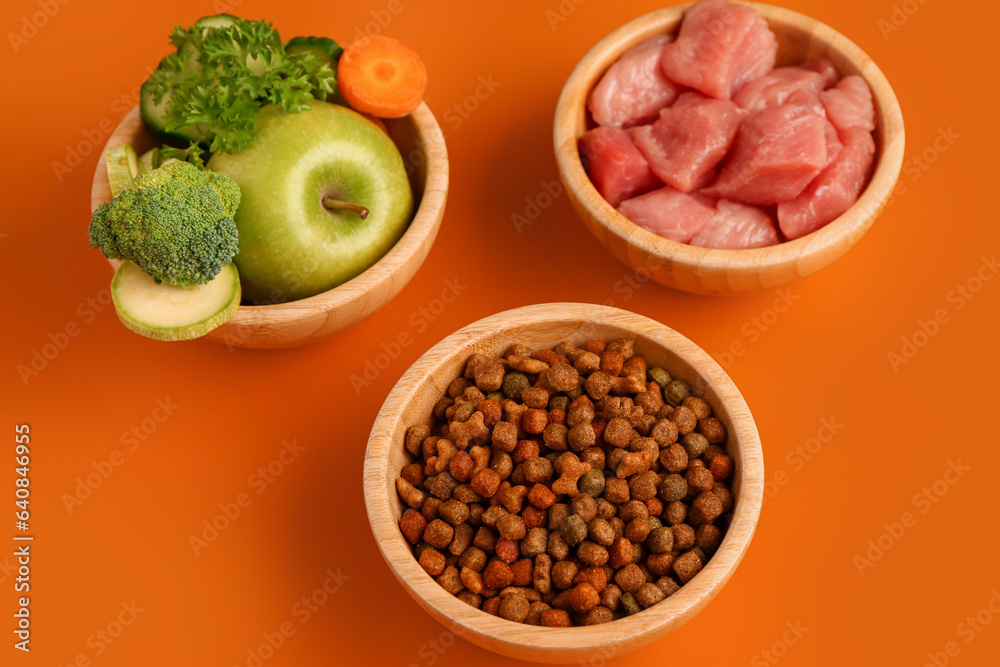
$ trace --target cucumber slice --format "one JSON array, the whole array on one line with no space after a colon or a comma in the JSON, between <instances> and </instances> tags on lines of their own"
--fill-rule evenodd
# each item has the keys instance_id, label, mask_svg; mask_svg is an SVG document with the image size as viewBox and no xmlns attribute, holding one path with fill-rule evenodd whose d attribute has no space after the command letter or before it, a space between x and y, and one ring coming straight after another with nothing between
<instances>
[{"instance_id":1,"label":"cucumber slice","mask_svg":"<svg viewBox=\"0 0 1000 667\"><path fill-rule=\"evenodd\" d=\"M205 133L195 126L186 126L174 131L167 131L165 124L166 109L172 94L168 89L159 104L155 103L147 81L142 84L140 95L140 115L148 127L164 141L186 145L191 142L202 143L205 139Z\"/></svg>"},{"instance_id":2,"label":"cucumber slice","mask_svg":"<svg viewBox=\"0 0 1000 667\"><path fill-rule=\"evenodd\" d=\"M109 186L112 196L116 196L131 183L133 178L139 173L138 162L134 148L129 144L111 148L107 150L106 158Z\"/></svg>"},{"instance_id":3,"label":"cucumber slice","mask_svg":"<svg viewBox=\"0 0 1000 667\"><path fill-rule=\"evenodd\" d=\"M344 49L333 39L322 37L300 37L293 38L286 43L285 48L286 53L294 53L304 51L312 52L320 61L328 64L335 73L339 59Z\"/></svg>"},{"instance_id":4,"label":"cucumber slice","mask_svg":"<svg viewBox=\"0 0 1000 667\"><path fill-rule=\"evenodd\" d=\"M154 148L141 155L138 160L139 173L149 171L157 168L161 165L160 158L160 148Z\"/></svg>"},{"instance_id":5,"label":"cucumber slice","mask_svg":"<svg viewBox=\"0 0 1000 667\"><path fill-rule=\"evenodd\" d=\"M123 261L113 278L111 288L113 300L119 318L126 327L139 334L159 341L175 341L193 339L204 335L234 317L239 306L241 294L238 272L233 264L226 265L212 281L204 285L196 285L184 288L156 283L154 279L129 261Z\"/></svg>"},{"instance_id":6,"label":"cucumber slice","mask_svg":"<svg viewBox=\"0 0 1000 667\"><path fill-rule=\"evenodd\" d=\"M238 21L237 17L231 15L226 13L219 13L221 14L199 18L193 25L194 28L201 28L204 35L209 29L223 28L235 25Z\"/></svg>"}]
</instances>

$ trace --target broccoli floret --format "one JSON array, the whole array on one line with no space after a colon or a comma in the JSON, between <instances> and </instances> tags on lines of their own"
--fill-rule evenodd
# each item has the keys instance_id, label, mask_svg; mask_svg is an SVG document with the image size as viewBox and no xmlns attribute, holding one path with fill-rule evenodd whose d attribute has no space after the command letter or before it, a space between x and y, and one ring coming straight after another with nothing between
<instances>
[{"instance_id":1,"label":"broccoli floret","mask_svg":"<svg viewBox=\"0 0 1000 667\"><path fill-rule=\"evenodd\" d=\"M159 168L141 173L111 202L102 204L94 213L89 230L90 244L109 258L131 261L159 282L180 286L210 282L238 251L238 234L233 218L240 202L240 190L236 183L222 174L200 169L187 162L168 160Z\"/></svg>"}]
</instances>

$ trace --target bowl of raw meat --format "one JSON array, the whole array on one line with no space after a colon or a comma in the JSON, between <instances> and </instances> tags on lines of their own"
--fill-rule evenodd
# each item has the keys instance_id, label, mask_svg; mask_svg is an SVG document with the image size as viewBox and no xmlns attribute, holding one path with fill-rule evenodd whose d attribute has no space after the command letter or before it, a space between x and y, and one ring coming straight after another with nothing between
<instances>
[{"instance_id":1,"label":"bowl of raw meat","mask_svg":"<svg viewBox=\"0 0 1000 667\"><path fill-rule=\"evenodd\" d=\"M621 261L664 285L693 293L723 295L776 287L820 270L846 252L867 231L886 204L899 175L904 151L904 128L898 102L885 76L862 50L834 29L799 13L766 4L703 0L651 12L615 30L587 53L567 80L557 105L554 133L556 159L572 204L590 231Z\"/></svg>"}]
</instances>

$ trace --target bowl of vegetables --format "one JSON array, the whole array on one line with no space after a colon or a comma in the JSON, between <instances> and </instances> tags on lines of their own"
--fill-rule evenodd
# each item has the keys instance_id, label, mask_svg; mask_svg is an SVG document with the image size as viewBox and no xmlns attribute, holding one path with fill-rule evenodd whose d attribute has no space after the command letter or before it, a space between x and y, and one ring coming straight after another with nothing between
<instances>
[{"instance_id":1,"label":"bowl of vegetables","mask_svg":"<svg viewBox=\"0 0 1000 667\"><path fill-rule=\"evenodd\" d=\"M429 251L443 218L448 186L448 158L441 129L422 98L427 72L415 51L389 37L370 38L344 49L328 38L302 37L284 41L269 23L219 15L201 19L189 28L176 27L170 38L175 47L143 85L140 102L113 131L98 162L92 186L90 240L117 270L111 286L119 318L129 329L156 340L185 340L203 336L235 347L280 348L313 343L359 323L390 301L415 274Z\"/></svg>"}]
</instances>

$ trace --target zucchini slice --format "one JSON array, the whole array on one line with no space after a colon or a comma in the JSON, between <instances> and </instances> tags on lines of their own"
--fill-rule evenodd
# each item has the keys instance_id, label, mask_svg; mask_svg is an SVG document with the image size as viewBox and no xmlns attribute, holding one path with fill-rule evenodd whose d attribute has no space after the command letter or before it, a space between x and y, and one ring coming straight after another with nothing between
<instances>
[{"instance_id":1,"label":"zucchini slice","mask_svg":"<svg viewBox=\"0 0 1000 667\"><path fill-rule=\"evenodd\" d=\"M241 292L238 272L233 264L226 265L214 279L206 284L181 288L165 284L157 284L153 278L129 261L123 261L113 278L111 288L113 300L119 318L128 329L154 340L165 341L187 340L202 336L234 317L240 304Z\"/></svg>"},{"instance_id":2,"label":"zucchini slice","mask_svg":"<svg viewBox=\"0 0 1000 667\"><path fill-rule=\"evenodd\" d=\"M116 196L131 183L133 178L139 173L138 160L134 149L129 143L118 147L109 148L106 155L106 161L109 185L112 197Z\"/></svg>"}]
</instances>

